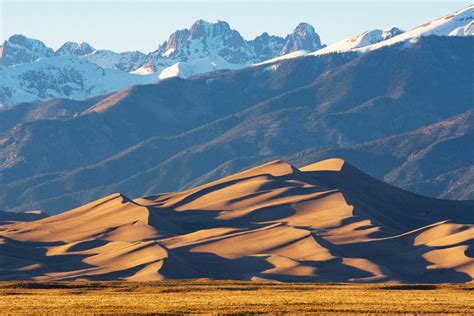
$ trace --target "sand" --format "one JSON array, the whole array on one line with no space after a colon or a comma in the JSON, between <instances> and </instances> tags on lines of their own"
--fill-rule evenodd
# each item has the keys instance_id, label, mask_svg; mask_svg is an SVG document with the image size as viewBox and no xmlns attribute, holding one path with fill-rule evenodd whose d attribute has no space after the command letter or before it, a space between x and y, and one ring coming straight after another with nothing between
<instances>
[{"instance_id":1,"label":"sand","mask_svg":"<svg viewBox=\"0 0 474 316\"><path fill-rule=\"evenodd\" d=\"M0 224L0 280L123 280L138 281L192 278L318 282L368 282L413 283L472 282L474 275L474 223L474 203L436 200L409 193L377 181L340 159L329 159L298 169L283 161L274 161L187 191L155 195L132 200L120 194L114 194L61 214L31 221L22 221L21 217Z\"/></svg>"}]
</instances>

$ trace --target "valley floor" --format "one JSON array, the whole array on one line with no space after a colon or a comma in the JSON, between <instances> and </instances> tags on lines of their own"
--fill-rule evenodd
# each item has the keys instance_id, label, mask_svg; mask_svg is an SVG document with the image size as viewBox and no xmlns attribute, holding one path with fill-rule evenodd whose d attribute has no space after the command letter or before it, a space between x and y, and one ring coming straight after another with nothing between
<instances>
[{"instance_id":1,"label":"valley floor","mask_svg":"<svg viewBox=\"0 0 474 316\"><path fill-rule=\"evenodd\" d=\"M196 314L291 313L295 314L314 313L321 315L362 314L399 314L403 313L416 314L469 314L474 308L474 284L454 285L448 284L434 285L358 284L313 284L291 283L262 283L235 281L213 281L201 280L192 280L145 282L22 282L0 282L0 314L34 314L38 315L51 314L157 314L178 314L189 313Z\"/></svg>"}]
</instances>

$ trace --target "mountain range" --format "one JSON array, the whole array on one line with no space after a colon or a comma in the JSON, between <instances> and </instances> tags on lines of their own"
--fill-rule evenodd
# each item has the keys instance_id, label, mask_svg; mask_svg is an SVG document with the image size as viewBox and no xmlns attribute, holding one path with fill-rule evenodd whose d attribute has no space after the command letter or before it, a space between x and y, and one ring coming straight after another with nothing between
<instances>
[{"instance_id":1,"label":"mountain range","mask_svg":"<svg viewBox=\"0 0 474 316\"><path fill-rule=\"evenodd\" d=\"M122 194L112 194L67 212L50 217L11 218L0 226L0 280L114 280L145 281L169 279L205 278L262 281L327 282L452 283L473 282L474 273L472 246L474 201L446 201L427 198L401 190L373 179L341 159L330 159L298 168L282 161L274 161L186 191L157 194L131 200Z\"/></svg>"},{"instance_id":2,"label":"mountain range","mask_svg":"<svg viewBox=\"0 0 474 316\"><path fill-rule=\"evenodd\" d=\"M161 79L173 76L187 77L196 74L222 69L233 69L240 68L298 50L314 51L322 47L319 37L312 26L306 23L300 23L293 32L284 38L264 33L252 40L246 40L235 30L231 29L228 23L223 21L212 23L199 19L188 29L179 30L170 35L169 39L160 45L157 50L146 54L138 51L118 53L108 50L97 50L87 43L67 42L56 51L46 46L43 42L20 35L14 35L4 42L0 50L0 103L10 105L20 102L42 100L58 97L80 100L89 97L113 92L134 84L151 83Z\"/></svg>"},{"instance_id":3,"label":"mountain range","mask_svg":"<svg viewBox=\"0 0 474 316\"><path fill-rule=\"evenodd\" d=\"M465 33L473 19L473 6L403 33L396 29L374 32L369 36L355 36L354 46L347 46L345 51L309 54L298 51L260 62L250 67L202 74L185 79L173 77L150 84L135 85L119 91L84 100L58 99L18 104L0 111L0 204L4 211L41 210L53 215L114 192L120 192L132 198L158 192L188 189L274 159L284 159L299 167L314 161L336 156L344 158L378 179L424 195L448 199L474 199L473 120L472 52L474 48L472 36L457 36L461 27ZM55 59L73 59L99 67L95 64L74 56L62 55L6 68L25 67ZM68 45L62 50L79 52L89 56L88 45ZM173 65L181 71L192 64L192 60ZM175 44L165 42L160 54L164 54ZM420 36L420 32L435 33L443 36ZM182 43L177 31L171 42ZM97 84L110 82L97 79Z\"/></svg>"},{"instance_id":4,"label":"mountain range","mask_svg":"<svg viewBox=\"0 0 474 316\"><path fill-rule=\"evenodd\" d=\"M153 52L147 53L132 51L119 53L108 50L97 50L87 43L67 42L55 51L38 40L28 38L22 35L13 35L0 46L0 105L7 106L18 103L55 98L65 98L79 100L116 91L131 85L152 83L158 80L177 76L182 78L223 69L238 69L277 59L291 58L308 54L318 55L335 52L346 52L353 51L359 53L402 42L409 43L423 36L435 35L442 36L471 36L474 31L472 20L472 5L452 14L420 26L406 33L396 27L385 30L373 29L343 40L327 47L321 43L320 37L312 26L306 23L300 23L292 32L284 38L263 33L252 40L246 40L226 22L220 21L211 23L203 20L198 20L188 29L177 30Z\"/></svg>"},{"instance_id":5,"label":"mountain range","mask_svg":"<svg viewBox=\"0 0 474 316\"><path fill-rule=\"evenodd\" d=\"M293 32L285 37L270 36L266 31L252 40L245 40L238 31L232 29L226 21L209 22L202 20L198 20L188 29L177 30L169 36L168 40L158 46L157 50L146 54L138 51L121 53L105 50L97 50L87 43L66 42L56 52L39 40L28 38L22 35L14 35L4 42L2 46L1 65L10 66L34 62L40 59L64 55L85 56L86 60L92 61L103 67L130 72L161 59L184 62L208 57L219 56L231 63L238 64L247 64L254 63L299 50L315 51L323 46L318 35L310 24L300 23ZM121 63L116 60L122 58Z\"/></svg>"}]
</instances>

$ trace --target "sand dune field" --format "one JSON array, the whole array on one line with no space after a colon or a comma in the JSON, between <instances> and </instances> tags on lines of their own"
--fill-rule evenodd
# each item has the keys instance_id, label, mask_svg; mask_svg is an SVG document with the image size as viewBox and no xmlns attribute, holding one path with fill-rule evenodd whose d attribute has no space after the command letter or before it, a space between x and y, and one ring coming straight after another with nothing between
<instances>
[{"instance_id":1,"label":"sand dune field","mask_svg":"<svg viewBox=\"0 0 474 316\"><path fill-rule=\"evenodd\" d=\"M0 280L66 281L71 280L114 280L147 281L167 279L204 278L227 280L312 282L461 283L472 282L474 275L474 201L447 201L428 198L407 192L378 181L340 159L329 159L298 169L285 162L274 161L183 192L164 193L132 200L120 194L113 194L59 215L43 218L39 214L8 219L0 223Z\"/></svg>"}]
</instances>

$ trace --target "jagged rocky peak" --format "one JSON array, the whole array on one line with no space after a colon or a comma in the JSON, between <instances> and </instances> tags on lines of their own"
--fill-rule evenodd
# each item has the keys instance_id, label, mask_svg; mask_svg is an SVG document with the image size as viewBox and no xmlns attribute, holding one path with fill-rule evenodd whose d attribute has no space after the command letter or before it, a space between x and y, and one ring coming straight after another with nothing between
<instances>
[{"instance_id":1,"label":"jagged rocky peak","mask_svg":"<svg viewBox=\"0 0 474 316\"><path fill-rule=\"evenodd\" d=\"M185 61L215 56L219 56L232 63L241 63L246 62L252 57L253 53L247 42L241 36L237 31L231 29L228 23L223 21L211 22L203 20L198 20L188 29L179 30L173 33L165 43L161 44L157 52L159 56L174 59L181 61Z\"/></svg>"},{"instance_id":2,"label":"jagged rocky peak","mask_svg":"<svg viewBox=\"0 0 474 316\"><path fill-rule=\"evenodd\" d=\"M50 48L45 45L42 41L25 37L27 36L16 34L18 35L12 35L9 39L4 42L2 51L1 62L2 64L7 66L25 63L33 62L41 58L54 56L54 51Z\"/></svg>"},{"instance_id":3,"label":"jagged rocky peak","mask_svg":"<svg viewBox=\"0 0 474 316\"><path fill-rule=\"evenodd\" d=\"M152 55L182 61L186 61L214 56L222 58L228 62L238 64L247 64L259 62L298 50L306 50L313 51L318 49L322 46L318 35L312 26L306 23L300 23L293 32L285 38L271 35L265 32L258 36L253 40L245 40L238 31L232 29L228 23L224 21L210 22L203 20L198 20L188 29L183 29L175 32Z\"/></svg>"},{"instance_id":4,"label":"jagged rocky peak","mask_svg":"<svg viewBox=\"0 0 474 316\"><path fill-rule=\"evenodd\" d=\"M284 38L278 36L270 35L266 32L265 32L253 39L253 45L256 56L260 56L260 59L265 60L273 58L278 54L285 42Z\"/></svg>"},{"instance_id":5,"label":"jagged rocky peak","mask_svg":"<svg viewBox=\"0 0 474 316\"><path fill-rule=\"evenodd\" d=\"M181 29L183 30L178 30L171 34L168 40L162 44L158 50L161 56L166 57L168 57L181 48L182 44L184 45L188 37L189 31L188 29Z\"/></svg>"},{"instance_id":6,"label":"jagged rocky peak","mask_svg":"<svg viewBox=\"0 0 474 316\"><path fill-rule=\"evenodd\" d=\"M210 22L200 19L195 22L191 27L189 33L189 40L197 39L205 37L224 37L227 35L232 35L232 33L239 33L236 31L232 30L227 22L223 21Z\"/></svg>"},{"instance_id":7,"label":"jagged rocky peak","mask_svg":"<svg viewBox=\"0 0 474 316\"><path fill-rule=\"evenodd\" d=\"M89 44L85 42L78 43L74 42L67 42L61 46L56 52L56 55L76 55L81 56L86 55L92 53L95 49Z\"/></svg>"},{"instance_id":8,"label":"jagged rocky peak","mask_svg":"<svg viewBox=\"0 0 474 316\"><path fill-rule=\"evenodd\" d=\"M301 50L314 51L323 47L321 43L319 35L316 32L313 26L307 23L301 22L294 30L294 31L285 38L285 43L281 49L279 55L284 55L296 51Z\"/></svg>"}]
</instances>

